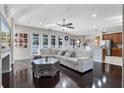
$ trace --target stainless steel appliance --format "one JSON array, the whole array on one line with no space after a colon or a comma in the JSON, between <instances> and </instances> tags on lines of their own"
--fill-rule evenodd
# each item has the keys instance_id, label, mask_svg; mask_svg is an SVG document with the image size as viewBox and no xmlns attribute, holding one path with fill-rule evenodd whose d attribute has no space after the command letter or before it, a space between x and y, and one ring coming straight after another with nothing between
<instances>
[{"instance_id":1,"label":"stainless steel appliance","mask_svg":"<svg viewBox=\"0 0 124 93\"><path fill-rule=\"evenodd\" d=\"M102 45L105 49L106 47L106 56L111 56L112 52L112 40L104 40L102 41Z\"/></svg>"}]
</instances>

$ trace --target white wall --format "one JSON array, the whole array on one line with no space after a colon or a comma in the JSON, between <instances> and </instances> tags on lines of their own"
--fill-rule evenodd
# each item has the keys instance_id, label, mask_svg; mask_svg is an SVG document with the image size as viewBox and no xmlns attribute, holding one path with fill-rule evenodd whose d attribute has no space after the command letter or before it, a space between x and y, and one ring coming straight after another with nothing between
<instances>
[{"instance_id":1,"label":"white wall","mask_svg":"<svg viewBox=\"0 0 124 93\"><path fill-rule=\"evenodd\" d=\"M16 25L15 28L15 32L13 33L20 33L18 32L23 33L27 33L28 35L28 48L18 48L14 47L14 60L24 59L28 59L32 57L31 52L31 47L32 39L32 35L33 33L37 33L41 35L48 35L49 38L48 38L50 42L48 42L50 45L51 41L51 38L50 40L51 35L55 35L56 37L56 46L58 49L58 38L59 36L63 38L63 48L69 48L70 44L70 38L72 38L76 39L77 37L78 36L73 36L67 33L60 32L56 31L52 31L44 29L42 29L31 27L19 25ZM66 42L64 38L66 35L69 36L69 40L67 41ZM83 44L83 41L81 38L82 42ZM39 42L44 42L42 41L41 41Z\"/></svg>"},{"instance_id":2,"label":"white wall","mask_svg":"<svg viewBox=\"0 0 124 93\"><path fill-rule=\"evenodd\" d=\"M15 48L14 46L14 60L17 59L22 59L20 58L26 59L31 57L31 44L30 33L30 29L22 28L18 28L20 27L15 26L15 32L13 33L17 32L26 33L28 34L28 48Z\"/></svg>"}]
</instances>

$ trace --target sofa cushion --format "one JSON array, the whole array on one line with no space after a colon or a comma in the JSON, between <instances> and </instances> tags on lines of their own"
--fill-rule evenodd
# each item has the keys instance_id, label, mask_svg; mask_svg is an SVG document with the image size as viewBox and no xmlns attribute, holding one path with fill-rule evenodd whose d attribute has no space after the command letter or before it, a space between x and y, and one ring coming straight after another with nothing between
<instances>
[{"instance_id":1,"label":"sofa cushion","mask_svg":"<svg viewBox=\"0 0 124 93\"><path fill-rule=\"evenodd\" d=\"M79 49L75 51L76 57L80 58L81 57L93 57L93 52L89 50L80 49L79 51Z\"/></svg>"},{"instance_id":2,"label":"sofa cushion","mask_svg":"<svg viewBox=\"0 0 124 93\"><path fill-rule=\"evenodd\" d=\"M74 65L78 65L78 62L77 58L69 58L68 57L67 62Z\"/></svg>"},{"instance_id":3,"label":"sofa cushion","mask_svg":"<svg viewBox=\"0 0 124 93\"><path fill-rule=\"evenodd\" d=\"M49 55L49 49L40 49L41 56L44 55Z\"/></svg>"},{"instance_id":4,"label":"sofa cushion","mask_svg":"<svg viewBox=\"0 0 124 93\"><path fill-rule=\"evenodd\" d=\"M76 57L80 58L81 56L82 58L83 54L79 52L76 52Z\"/></svg>"},{"instance_id":5,"label":"sofa cushion","mask_svg":"<svg viewBox=\"0 0 124 93\"><path fill-rule=\"evenodd\" d=\"M77 58L69 58L66 60L73 61L77 62L78 61Z\"/></svg>"},{"instance_id":6,"label":"sofa cushion","mask_svg":"<svg viewBox=\"0 0 124 93\"><path fill-rule=\"evenodd\" d=\"M62 57L59 55L54 55L55 58L60 59Z\"/></svg>"},{"instance_id":7,"label":"sofa cushion","mask_svg":"<svg viewBox=\"0 0 124 93\"><path fill-rule=\"evenodd\" d=\"M67 51L64 56L67 57L71 57L72 53L72 51Z\"/></svg>"},{"instance_id":8,"label":"sofa cushion","mask_svg":"<svg viewBox=\"0 0 124 93\"><path fill-rule=\"evenodd\" d=\"M49 50L49 55L56 55L57 53L57 49L51 48Z\"/></svg>"},{"instance_id":9,"label":"sofa cushion","mask_svg":"<svg viewBox=\"0 0 124 93\"><path fill-rule=\"evenodd\" d=\"M59 50L57 53L58 56L61 56L63 52L64 51Z\"/></svg>"},{"instance_id":10,"label":"sofa cushion","mask_svg":"<svg viewBox=\"0 0 124 93\"><path fill-rule=\"evenodd\" d=\"M85 57L87 56L83 57L85 56L78 58L77 59L80 63L80 61L84 61L88 59L90 59L90 57Z\"/></svg>"},{"instance_id":11,"label":"sofa cushion","mask_svg":"<svg viewBox=\"0 0 124 93\"><path fill-rule=\"evenodd\" d=\"M93 57L93 51L89 50L83 50L84 53L83 54L84 56L89 57Z\"/></svg>"},{"instance_id":12,"label":"sofa cushion","mask_svg":"<svg viewBox=\"0 0 124 93\"><path fill-rule=\"evenodd\" d=\"M66 62L68 57L62 56L60 57L60 61L62 61Z\"/></svg>"}]
</instances>

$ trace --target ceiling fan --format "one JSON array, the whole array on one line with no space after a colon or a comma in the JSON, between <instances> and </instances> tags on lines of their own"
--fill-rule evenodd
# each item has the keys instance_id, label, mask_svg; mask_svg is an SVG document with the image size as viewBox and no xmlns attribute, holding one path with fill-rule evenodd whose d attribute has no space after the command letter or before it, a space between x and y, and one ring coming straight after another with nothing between
<instances>
[{"instance_id":1,"label":"ceiling fan","mask_svg":"<svg viewBox=\"0 0 124 93\"><path fill-rule=\"evenodd\" d=\"M75 28L73 26L72 27L73 23L66 23L68 24L65 23L66 19L63 19L63 24L56 23L57 25L68 28L73 29Z\"/></svg>"}]
</instances>

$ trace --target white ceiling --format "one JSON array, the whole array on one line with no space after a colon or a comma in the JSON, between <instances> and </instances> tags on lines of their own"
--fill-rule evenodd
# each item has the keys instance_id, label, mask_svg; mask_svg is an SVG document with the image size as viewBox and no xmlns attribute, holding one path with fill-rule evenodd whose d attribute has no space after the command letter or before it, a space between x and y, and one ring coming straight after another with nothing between
<instances>
[{"instance_id":1,"label":"white ceiling","mask_svg":"<svg viewBox=\"0 0 124 93\"><path fill-rule=\"evenodd\" d=\"M80 4L52 4L44 4L32 5L26 4L24 5L9 5L9 7L11 15L12 16L14 17L16 24L31 26L35 27L51 29L59 31L62 31L62 27L54 24L58 23L62 23L62 19L64 18L68 18L67 19L66 23L71 22L73 23L75 28L74 30L68 29L64 32L68 32L72 34L79 35L84 35L91 34L102 31L122 31L122 5L109 5L111 4L103 5L105 4L99 5L91 5L84 4L86 5ZM94 19L91 15L96 14L96 16ZM39 23L42 22L42 24Z\"/></svg>"}]
</instances>

